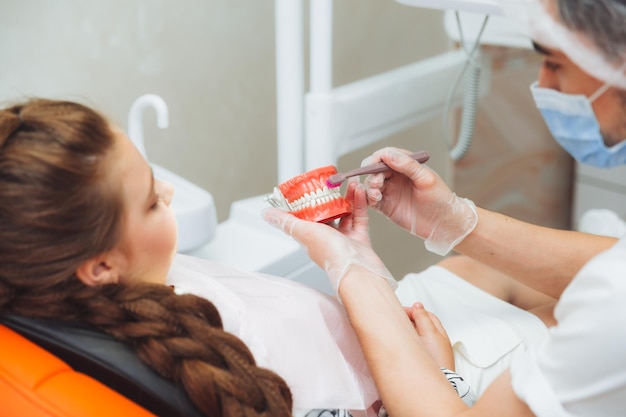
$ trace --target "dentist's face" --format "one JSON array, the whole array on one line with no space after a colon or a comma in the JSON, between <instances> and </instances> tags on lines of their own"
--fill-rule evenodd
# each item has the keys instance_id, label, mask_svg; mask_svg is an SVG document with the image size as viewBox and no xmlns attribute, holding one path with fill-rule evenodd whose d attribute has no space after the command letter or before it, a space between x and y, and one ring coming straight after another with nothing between
<instances>
[{"instance_id":1,"label":"dentist's face","mask_svg":"<svg viewBox=\"0 0 626 417\"><path fill-rule=\"evenodd\" d=\"M535 48L543 57L543 62L540 70L538 83L540 87L553 89L568 94L580 94L590 97L600 88L604 85L604 82L593 77L585 72L576 65L561 51L547 48L535 42ZM600 125L604 140L608 147L626 139L626 92L611 88L591 103Z\"/></svg>"}]
</instances>

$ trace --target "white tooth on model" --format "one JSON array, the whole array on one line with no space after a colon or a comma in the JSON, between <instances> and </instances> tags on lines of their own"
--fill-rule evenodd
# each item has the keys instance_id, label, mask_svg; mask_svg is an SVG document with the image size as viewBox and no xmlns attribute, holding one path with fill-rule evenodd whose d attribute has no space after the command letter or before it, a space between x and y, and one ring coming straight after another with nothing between
<instances>
[{"instance_id":1,"label":"white tooth on model","mask_svg":"<svg viewBox=\"0 0 626 417\"><path fill-rule=\"evenodd\" d=\"M284 204L288 206L289 211L298 211L306 208L313 207L328 203L336 199L341 197L339 189L335 188L329 189L325 184L320 188L315 189L315 185L312 183L308 183L303 186L310 191L304 193L302 196L293 202L289 203L283 198ZM280 199L276 194L273 199L274 201L269 202L279 205ZM278 191L278 195L283 196L277 189L274 194Z\"/></svg>"}]
</instances>

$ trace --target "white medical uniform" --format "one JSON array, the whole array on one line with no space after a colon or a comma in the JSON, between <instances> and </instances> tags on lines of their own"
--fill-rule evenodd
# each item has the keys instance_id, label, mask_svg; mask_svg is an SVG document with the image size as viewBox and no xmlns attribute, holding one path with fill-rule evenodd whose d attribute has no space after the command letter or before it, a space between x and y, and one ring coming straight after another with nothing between
<instances>
[{"instance_id":1,"label":"white medical uniform","mask_svg":"<svg viewBox=\"0 0 626 417\"><path fill-rule=\"evenodd\" d=\"M538 317L490 294L469 283L457 275L440 266L432 266L419 273L409 274L400 281L396 293L402 305L410 306L417 301L421 302L427 310L432 312L440 319L451 341L455 359L455 370L468 383L475 394L480 396L491 383L505 370L509 368L513 359L522 355L529 346L545 339L548 335L548 329Z\"/></svg>"},{"instance_id":2,"label":"white medical uniform","mask_svg":"<svg viewBox=\"0 0 626 417\"><path fill-rule=\"evenodd\" d=\"M296 410L323 409L351 410L354 416L375 416L372 405L379 397L356 337L344 309L334 298L301 284L282 278L240 270L214 262L179 254L175 258L168 277L168 285L174 285L177 293L190 293L209 299L220 312L225 330L237 336L244 341L253 354L258 365L273 370L285 380L291 390Z\"/></svg>"},{"instance_id":3,"label":"white medical uniform","mask_svg":"<svg viewBox=\"0 0 626 417\"><path fill-rule=\"evenodd\" d=\"M555 309L555 315L558 325L550 329L549 337L541 343L532 347L522 356L514 360L511 369L513 390L524 401L538 417L613 417L626 415L626 241L623 237L618 243L586 264L563 293Z\"/></svg>"}]
</instances>

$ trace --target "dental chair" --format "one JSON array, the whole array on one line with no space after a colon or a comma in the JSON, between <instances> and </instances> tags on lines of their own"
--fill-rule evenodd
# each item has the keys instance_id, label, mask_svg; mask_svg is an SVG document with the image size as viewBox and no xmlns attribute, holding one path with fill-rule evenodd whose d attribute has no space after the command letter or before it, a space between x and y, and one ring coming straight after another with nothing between
<instances>
[{"instance_id":1,"label":"dental chair","mask_svg":"<svg viewBox=\"0 0 626 417\"><path fill-rule=\"evenodd\" d=\"M102 417L114 415L133 417L166 416L202 417L201 413L194 406L181 388L162 378L139 360L131 348L107 335L93 330L82 325L32 319L10 315L0 316L0 417Z\"/></svg>"}]
</instances>

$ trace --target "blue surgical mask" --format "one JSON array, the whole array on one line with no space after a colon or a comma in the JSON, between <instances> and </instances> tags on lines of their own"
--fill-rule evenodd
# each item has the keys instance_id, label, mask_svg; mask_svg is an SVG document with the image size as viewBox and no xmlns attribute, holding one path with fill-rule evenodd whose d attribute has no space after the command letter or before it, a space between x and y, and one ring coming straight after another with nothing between
<instances>
[{"instance_id":1,"label":"blue surgical mask","mask_svg":"<svg viewBox=\"0 0 626 417\"><path fill-rule=\"evenodd\" d=\"M579 162L601 168L609 168L626 163L626 140L608 148L604 143L599 124L593 110L591 103L608 89L608 84L602 87L589 98L583 95L575 95L567 94L551 89L538 87L538 82L531 84L531 92L536 104L542 115L551 133L559 144Z\"/></svg>"}]
</instances>

